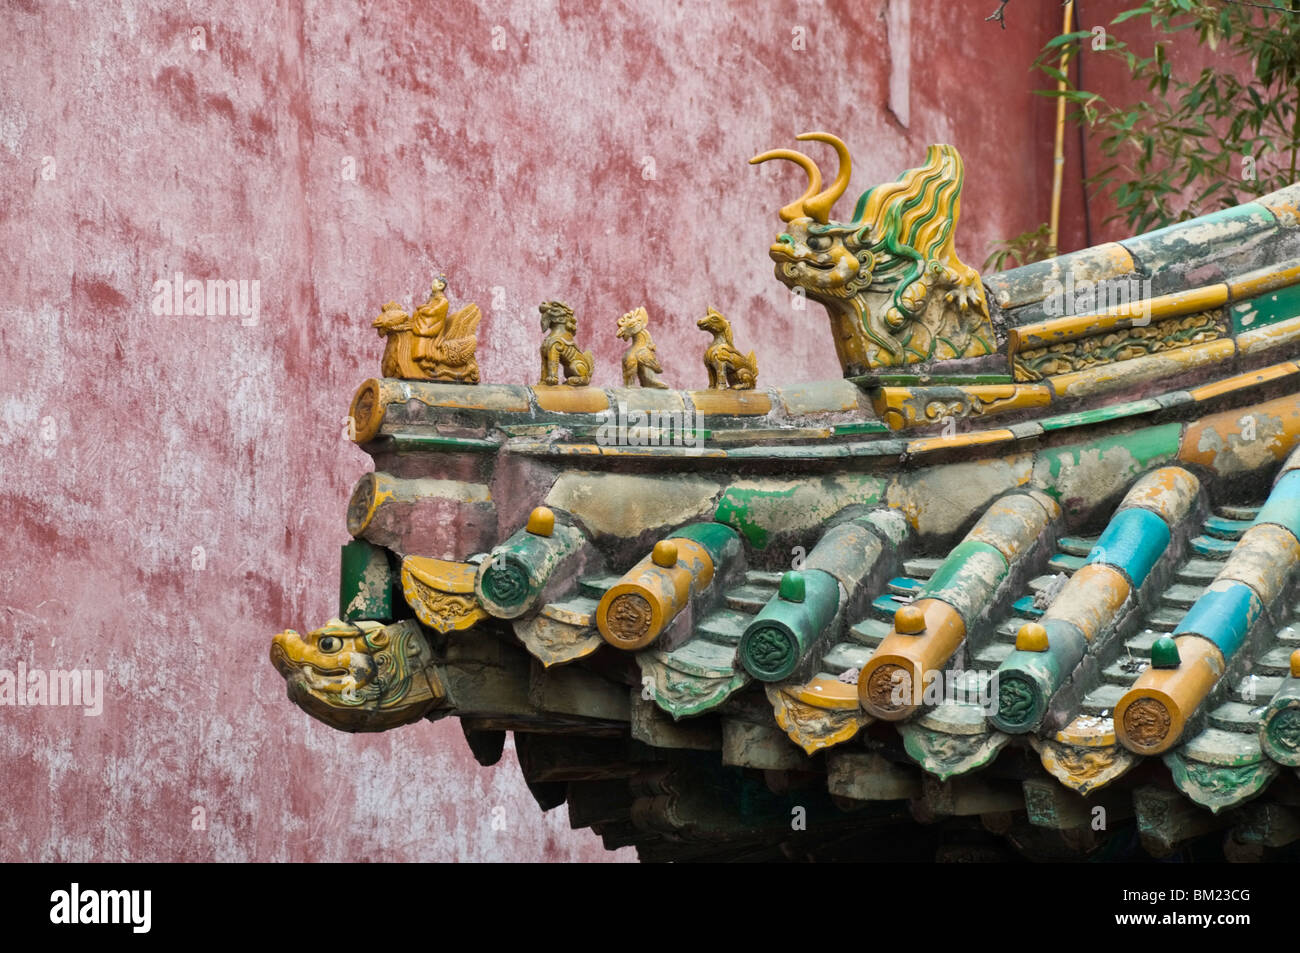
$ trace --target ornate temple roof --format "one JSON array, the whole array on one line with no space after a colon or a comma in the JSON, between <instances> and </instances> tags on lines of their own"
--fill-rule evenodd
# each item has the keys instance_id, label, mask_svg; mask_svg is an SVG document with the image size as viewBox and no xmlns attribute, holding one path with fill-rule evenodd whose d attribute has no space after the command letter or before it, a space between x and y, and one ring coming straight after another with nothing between
<instances>
[{"instance_id":1,"label":"ornate temple roof","mask_svg":"<svg viewBox=\"0 0 1300 953\"><path fill-rule=\"evenodd\" d=\"M379 730L454 715L480 763L494 764L512 732L522 769L543 810L567 802L572 825L594 828L610 847L635 844L644 859L757 858L787 854L794 816L801 855L826 857L994 854L1013 847L1032 857L1106 855L1133 839L1157 857L1212 839L1235 857L1271 857L1300 839L1300 186L1158 231L981 278L952 249L962 172L954 149L933 146L924 167L863 195L848 224L829 219L835 198L808 157L782 150L762 155L803 164L809 191L781 211L784 228L770 252L779 279L825 305L846 378L770 388L720 312L707 314L709 390L678 391L664 385L644 308L622 316L624 388L591 387L592 355L579 349L572 310L544 302L541 383L532 387L477 382L468 317L453 337L431 318L384 312L385 366L411 372L364 382L351 405L357 441L375 460L348 505L339 619L316 631L276 635L271 656L300 707L342 730Z\"/></svg>"}]
</instances>

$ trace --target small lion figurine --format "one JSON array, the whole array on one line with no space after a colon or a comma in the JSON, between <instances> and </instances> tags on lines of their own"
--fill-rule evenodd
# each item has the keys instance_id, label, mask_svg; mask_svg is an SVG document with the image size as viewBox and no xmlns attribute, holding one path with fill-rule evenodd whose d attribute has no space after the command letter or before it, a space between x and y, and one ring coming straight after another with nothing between
<instances>
[{"instance_id":1,"label":"small lion figurine","mask_svg":"<svg viewBox=\"0 0 1300 953\"><path fill-rule=\"evenodd\" d=\"M594 358L591 351L580 351L575 342L576 320L572 308L559 301L548 301L539 305L542 331L547 332L540 349L542 367L540 384L545 385L558 385L561 367L565 376L565 384L577 387L588 385L594 370Z\"/></svg>"},{"instance_id":2,"label":"small lion figurine","mask_svg":"<svg viewBox=\"0 0 1300 953\"><path fill-rule=\"evenodd\" d=\"M639 382L642 387L661 389L667 389L668 385L656 376L663 371L655 355L655 346L647 328L649 318L644 305L619 317L617 338L629 340L630 344L622 358L623 382L625 387L633 387Z\"/></svg>"},{"instance_id":3,"label":"small lion figurine","mask_svg":"<svg viewBox=\"0 0 1300 953\"><path fill-rule=\"evenodd\" d=\"M709 306L706 316L696 322L699 328L713 335L712 343L706 348L703 358L708 375L708 389L728 389L745 390L754 388L758 372L755 355L752 349L746 357L734 345L731 326L727 318L714 308Z\"/></svg>"}]
</instances>

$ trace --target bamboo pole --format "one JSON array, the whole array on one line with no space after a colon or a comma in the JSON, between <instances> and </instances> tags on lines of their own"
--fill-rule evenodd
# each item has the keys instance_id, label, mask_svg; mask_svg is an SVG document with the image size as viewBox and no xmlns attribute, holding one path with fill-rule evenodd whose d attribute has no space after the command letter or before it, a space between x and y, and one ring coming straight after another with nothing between
<instances>
[{"instance_id":1,"label":"bamboo pole","mask_svg":"<svg viewBox=\"0 0 1300 953\"><path fill-rule=\"evenodd\" d=\"M1058 249L1060 206L1063 179L1064 161L1064 131L1066 112L1066 102L1063 96L1058 95L1055 134L1053 179L1050 219L1050 242L1052 254L1056 254ZM1068 0L1065 5L1063 35L1072 32L1074 0ZM1068 65L1068 49L1062 51L1060 70L1064 78ZM1063 78L1058 81L1058 94L1066 92L1067 81Z\"/></svg>"}]
</instances>

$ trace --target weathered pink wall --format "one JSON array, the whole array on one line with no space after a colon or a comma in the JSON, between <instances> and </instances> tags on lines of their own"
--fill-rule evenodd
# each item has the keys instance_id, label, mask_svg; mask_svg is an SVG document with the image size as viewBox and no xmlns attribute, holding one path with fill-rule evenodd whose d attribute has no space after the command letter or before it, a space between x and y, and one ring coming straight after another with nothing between
<instances>
[{"instance_id":1,"label":"weathered pink wall","mask_svg":"<svg viewBox=\"0 0 1300 953\"><path fill-rule=\"evenodd\" d=\"M353 389L378 371L381 342L367 325L385 300L421 301L435 272L448 273L453 303L476 299L485 310L479 355L485 381L524 383L535 379L536 303L557 296L576 307L582 343L598 351L597 384L616 382L615 316L646 303L670 383L702 386L700 315L712 303L734 319L739 344L756 349L766 385L838 374L823 314L793 311L766 258L780 207L804 187L788 163L752 168L744 160L811 128L838 131L856 152L855 176L842 216L860 190L922 160L928 142L953 142L968 163L959 250L978 267L992 242L1047 218L1052 107L1030 93L1029 65L1056 17L1013 3L1008 31L982 21L996 3L915 0L906 37L900 3L870 0L835 3L518 3L299 2L176 5L155 0L104 6L10 0L3 19L0 70L0 375L0 516L6 529L0 572L1 669L90 667L107 673L102 717L67 708L0 707L0 860L608 859L596 837L569 831L564 810L540 814L509 755L496 770L474 764L453 719L376 736L348 736L317 724L289 704L267 657L269 635L283 627L314 628L336 611L336 573L348 493L371 461L342 436ZM180 271L188 278L260 280L260 321L154 315L152 283ZM508 831L492 831L492 806L507 807ZM889 83L910 50L908 82ZM193 27L202 27L206 49L191 49ZM194 808L204 809L207 830L193 830Z\"/></svg>"}]
</instances>

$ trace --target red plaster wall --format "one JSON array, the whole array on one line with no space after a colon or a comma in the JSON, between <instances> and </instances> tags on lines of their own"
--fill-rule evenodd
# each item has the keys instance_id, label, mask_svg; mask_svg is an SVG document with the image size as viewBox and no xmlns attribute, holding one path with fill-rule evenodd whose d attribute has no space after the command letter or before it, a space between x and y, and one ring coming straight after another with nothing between
<instances>
[{"instance_id":1,"label":"red plaster wall","mask_svg":"<svg viewBox=\"0 0 1300 953\"><path fill-rule=\"evenodd\" d=\"M0 669L89 667L106 673L103 716L68 708L0 707L0 860L616 859L588 832L570 832L563 808L542 816L524 787L511 753L495 770L474 764L454 720L355 737L319 725L290 705L267 657L269 635L283 627L313 628L337 611L336 574L348 493L371 461L343 437L343 417L357 383L378 373L381 343L368 325L385 300L422 301L434 273L447 273L453 303L476 299L484 309L479 358L485 381L523 383L536 379L536 303L557 296L576 307L582 343L598 351L597 384L616 382L616 315L647 304L670 383L703 386L697 319L711 303L734 319L739 344L756 349L766 385L838 374L823 314L793 311L766 258L780 207L804 187L789 164L748 167L746 158L815 127L840 132L857 155L849 197L921 160L930 141L955 143L968 163L959 250L978 267L992 242L1047 218L1052 107L1030 93L1029 62L1056 25L1028 0L1011 4L1009 30L983 22L994 0L916 0L911 6L908 126L887 108L889 76L907 43L885 35L885 0L832 3L498 3L318 2L83 5L10 0L0 21L0 373L5 381L0 409ZM154 315L152 283L180 271L188 278L260 281L260 321ZM509 829L492 831L493 806L505 806ZM191 49L193 27L202 27L205 49Z\"/></svg>"}]
</instances>

